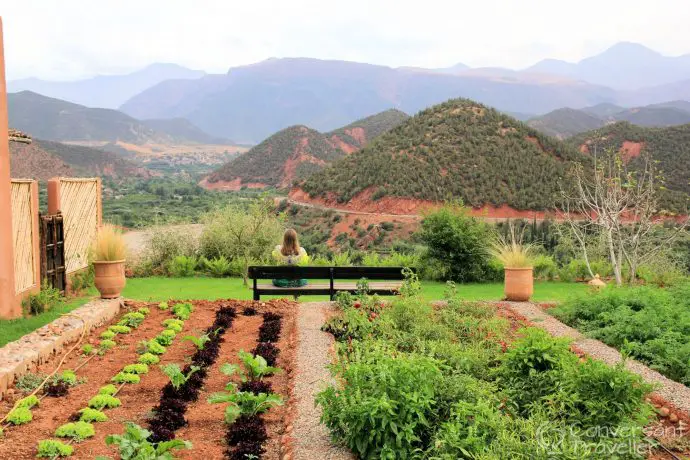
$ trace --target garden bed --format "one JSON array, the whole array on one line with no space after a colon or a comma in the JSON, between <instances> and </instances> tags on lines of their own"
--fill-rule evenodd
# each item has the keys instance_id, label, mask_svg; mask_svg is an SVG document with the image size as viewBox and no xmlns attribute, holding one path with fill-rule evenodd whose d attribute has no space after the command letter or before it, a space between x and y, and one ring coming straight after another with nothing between
<instances>
[{"instance_id":1,"label":"garden bed","mask_svg":"<svg viewBox=\"0 0 690 460\"><path fill-rule=\"evenodd\" d=\"M369 297L340 303L340 313L325 323L324 328L338 340L333 384L316 397L324 413L323 419L335 439L347 445L362 458L408 458L416 453L431 459L483 458L568 458L578 452L578 458L674 458L663 446L673 450L676 455L688 455L690 442L683 414L673 422L662 411L668 410L669 403L651 393L654 388L620 366L608 366L572 349L567 339L557 339L531 326L507 304L475 304L454 300L431 307L419 298L400 299L386 307Z\"/></svg>"},{"instance_id":2,"label":"garden bed","mask_svg":"<svg viewBox=\"0 0 690 460\"><path fill-rule=\"evenodd\" d=\"M103 410L109 420L93 424L96 435L72 444L74 451L70 458L92 459L100 455L117 458L117 447L106 445L106 436L125 432L124 422L132 422L149 430L154 411L171 380L162 370L162 365L177 364L183 369L190 364L190 358L199 354L198 345L183 337L190 335L200 337L205 331L213 338L217 332L218 354L203 371L197 371L198 390L195 400L187 402L184 414L185 425L174 431L175 438L192 442L192 449L175 451L175 458L225 459L227 447L225 443L227 427L224 418L225 404L210 404L207 400L212 394L223 390L231 380L240 383L237 376L229 377L219 371L224 363L239 364L238 352L242 350L250 352L255 349L264 313L280 314L282 326L276 346L280 350L275 365L283 371L265 379L272 387L272 391L287 400L290 394L295 334L295 308L292 302L277 300L263 303L244 301L192 301L193 310L181 329L159 355L160 362L148 365L148 372L139 376L139 383L114 385L120 388L116 396L122 402L119 407ZM44 397L38 406L31 408L33 419L27 424L6 426L0 444L0 458L24 459L35 458L39 440L54 439L56 428L68 422L81 409L126 366L138 362L141 356L141 341L160 337L166 328L163 322L175 318L174 309L177 302L169 302L167 310L160 309L157 303L128 302L124 314L142 308L147 313L141 324L130 332L112 337L117 344L102 355L86 356L76 351L66 359L61 369L74 369L87 358L91 359L75 372L79 382L64 397ZM269 437L262 445L265 459L279 459L281 454L281 441L291 407L286 404L271 409L262 416ZM15 401L26 394L15 387L10 399L0 403L0 418L12 408ZM223 309L234 312L228 328L219 331L218 312ZM50 374L61 359L59 355L39 366L37 373ZM85 343L97 346L100 334L108 330L109 324L95 330L86 337ZM256 309L256 315L246 316L242 313L248 306Z\"/></svg>"}]
</instances>

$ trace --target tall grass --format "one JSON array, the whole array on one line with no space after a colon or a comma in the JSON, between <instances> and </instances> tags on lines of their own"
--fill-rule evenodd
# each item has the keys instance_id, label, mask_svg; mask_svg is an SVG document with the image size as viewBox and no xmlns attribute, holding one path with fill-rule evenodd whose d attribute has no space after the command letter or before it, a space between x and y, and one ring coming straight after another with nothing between
<instances>
[{"instance_id":1,"label":"tall grass","mask_svg":"<svg viewBox=\"0 0 690 460\"><path fill-rule=\"evenodd\" d=\"M111 225L103 225L99 231L93 246L93 257L95 261L118 261L126 259L126 244L121 234L116 228Z\"/></svg>"},{"instance_id":2,"label":"tall grass","mask_svg":"<svg viewBox=\"0 0 690 460\"><path fill-rule=\"evenodd\" d=\"M515 227L511 225L507 238L502 235L498 236L491 246L490 252L492 256L499 260L505 268L527 268L533 266L536 248L533 244L523 242L522 234L517 234Z\"/></svg>"}]
</instances>

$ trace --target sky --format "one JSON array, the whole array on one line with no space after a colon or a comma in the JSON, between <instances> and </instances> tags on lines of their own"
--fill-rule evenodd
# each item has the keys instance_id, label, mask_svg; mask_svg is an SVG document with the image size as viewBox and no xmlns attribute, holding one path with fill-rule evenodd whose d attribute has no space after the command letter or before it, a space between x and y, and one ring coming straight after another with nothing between
<instances>
[{"instance_id":1,"label":"sky","mask_svg":"<svg viewBox=\"0 0 690 460\"><path fill-rule=\"evenodd\" d=\"M598 53L621 40L641 43L665 55L674 56L690 53L690 33L686 32L690 19L690 7L683 6L683 0L581 0L577 2L556 0L352 0L344 1L320 0L1 0L0 11L4 25L6 71L8 80L30 77L58 80L72 80L100 74L126 73L156 62L170 62L213 73L225 72L231 67L249 64L273 57L306 57L347 60L392 66L447 67L460 62L475 67L505 67L517 69L529 66L544 58L554 58L573 62Z\"/></svg>"}]
</instances>

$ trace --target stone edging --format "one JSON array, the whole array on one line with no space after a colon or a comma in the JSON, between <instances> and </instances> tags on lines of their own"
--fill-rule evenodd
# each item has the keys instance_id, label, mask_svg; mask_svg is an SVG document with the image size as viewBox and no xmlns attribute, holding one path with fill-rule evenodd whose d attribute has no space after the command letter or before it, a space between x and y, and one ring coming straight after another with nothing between
<instances>
[{"instance_id":1,"label":"stone edging","mask_svg":"<svg viewBox=\"0 0 690 460\"><path fill-rule=\"evenodd\" d=\"M119 312L123 302L121 298L117 299L96 299L84 305L13 342L8 343L0 349L0 400L2 399L9 386L21 376L35 369L39 365L47 360L54 354L59 354L71 343L75 342L80 336L84 322L86 322L87 333L114 318Z\"/></svg>"}]
</instances>

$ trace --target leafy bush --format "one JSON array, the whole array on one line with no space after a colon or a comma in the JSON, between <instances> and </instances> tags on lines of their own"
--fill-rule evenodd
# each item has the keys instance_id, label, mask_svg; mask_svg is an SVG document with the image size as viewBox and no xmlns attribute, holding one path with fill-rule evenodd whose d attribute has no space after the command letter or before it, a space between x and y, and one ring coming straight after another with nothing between
<instances>
[{"instance_id":1,"label":"leafy bush","mask_svg":"<svg viewBox=\"0 0 690 460\"><path fill-rule=\"evenodd\" d=\"M19 400L15 405L15 407L21 408L25 408L30 409L35 406L39 405L40 401L35 395L31 395L26 397Z\"/></svg>"},{"instance_id":2,"label":"leafy bush","mask_svg":"<svg viewBox=\"0 0 690 460\"><path fill-rule=\"evenodd\" d=\"M11 410L7 416L6 421L14 425L19 425L29 423L33 418L31 410L27 407L17 407Z\"/></svg>"},{"instance_id":3,"label":"leafy bush","mask_svg":"<svg viewBox=\"0 0 690 460\"><path fill-rule=\"evenodd\" d=\"M558 275L558 269L557 265L551 256L541 254L534 257L533 264L533 271L535 279L553 281Z\"/></svg>"},{"instance_id":4,"label":"leafy bush","mask_svg":"<svg viewBox=\"0 0 690 460\"><path fill-rule=\"evenodd\" d=\"M59 441L48 439L39 441L38 446L38 452L37 457L42 458L48 458L53 459L57 457L68 457L72 455L74 448Z\"/></svg>"},{"instance_id":5,"label":"leafy bush","mask_svg":"<svg viewBox=\"0 0 690 460\"><path fill-rule=\"evenodd\" d=\"M111 384L107 384L99 389L98 394L101 395L108 395L112 396L113 395L117 392L117 388L113 385Z\"/></svg>"},{"instance_id":6,"label":"leafy bush","mask_svg":"<svg viewBox=\"0 0 690 460\"><path fill-rule=\"evenodd\" d=\"M121 406L121 401L117 398L109 394L100 394L91 398L88 403L89 407L94 409L101 410L105 408L113 408Z\"/></svg>"},{"instance_id":7,"label":"leafy bush","mask_svg":"<svg viewBox=\"0 0 690 460\"><path fill-rule=\"evenodd\" d=\"M131 332L131 327L123 324L116 324L118 325L113 325L109 326L108 331L109 331L116 334L126 334ZM127 322L134 322L130 319L127 319ZM136 324L136 325L132 327L138 327L139 324Z\"/></svg>"},{"instance_id":8,"label":"leafy bush","mask_svg":"<svg viewBox=\"0 0 690 460\"><path fill-rule=\"evenodd\" d=\"M54 307L61 302L62 297L60 291L56 289L48 287L42 287L40 291L36 294L32 294L24 300L22 302L22 307L25 315L37 315L49 311Z\"/></svg>"},{"instance_id":9,"label":"leafy bush","mask_svg":"<svg viewBox=\"0 0 690 460\"><path fill-rule=\"evenodd\" d=\"M196 257L189 257L180 255L175 257L171 262L168 267L168 271L170 276L177 277L190 277L194 276L196 268L198 262Z\"/></svg>"},{"instance_id":10,"label":"leafy bush","mask_svg":"<svg viewBox=\"0 0 690 460\"><path fill-rule=\"evenodd\" d=\"M79 420L85 422L104 422L108 420L108 418L106 414L99 410L94 409L90 408L85 408L78 411L81 415Z\"/></svg>"},{"instance_id":11,"label":"leafy bush","mask_svg":"<svg viewBox=\"0 0 690 460\"><path fill-rule=\"evenodd\" d=\"M281 396L274 394L265 394L267 393L254 394L250 392L228 392L224 393L215 393L209 397L208 402L213 404L224 403L231 403L226 407L225 414L225 422L232 425L239 417L244 416L248 417L263 413L273 407L282 405L283 401Z\"/></svg>"},{"instance_id":12,"label":"leafy bush","mask_svg":"<svg viewBox=\"0 0 690 460\"><path fill-rule=\"evenodd\" d=\"M111 330L106 330L100 334L100 338L102 339L109 340L115 337L116 336L115 332L109 331Z\"/></svg>"},{"instance_id":13,"label":"leafy bush","mask_svg":"<svg viewBox=\"0 0 690 460\"><path fill-rule=\"evenodd\" d=\"M143 363L139 363L137 364L133 364L127 365L123 368L123 372L127 373L140 375L147 374L149 371L148 365Z\"/></svg>"},{"instance_id":14,"label":"leafy bush","mask_svg":"<svg viewBox=\"0 0 690 460\"><path fill-rule=\"evenodd\" d=\"M229 261L226 257L221 255L222 256L209 260L205 259L204 264L206 271L214 277L221 277L228 276L231 272L231 265Z\"/></svg>"},{"instance_id":15,"label":"leafy bush","mask_svg":"<svg viewBox=\"0 0 690 460\"><path fill-rule=\"evenodd\" d=\"M138 362L147 365L157 364L161 360L157 356L151 353L145 353L140 356L139 357Z\"/></svg>"},{"instance_id":16,"label":"leafy bush","mask_svg":"<svg viewBox=\"0 0 690 460\"><path fill-rule=\"evenodd\" d=\"M55 437L70 438L77 442L79 442L83 440L95 436L95 429L92 423L81 421L64 424L55 430Z\"/></svg>"},{"instance_id":17,"label":"leafy bush","mask_svg":"<svg viewBox=\"0 0 690 460\"><path fill-rule=\"evenodd\" d=\"M189 380L194 373L200 370L200 366L191 366L189 372L185 375L180 368L179 364L169 364L162 367L162 371L169 379L172 386L177 390Z\"/></svg>"},{"instance_id":18,"label":"leafy bush","mask_svg":"<svg viewBox=\"0 0 690 460\"><path fill-rule=\"evenodd\" d=\"M596 293L574 297L555 308L553 314L569 325L618 349L625 350L636 358L670 378L684 384L690 384L690 314L689 305L690 283L684 283L672 289L664 289L645 287L608 288Z\"/></svg>"},{"instance_id":19,"label":"leafy bush","mask_svg":"<svg viewBox=\"0 0 690 460\"><path fill-rule=\"evenodd\" d=\"M446 278L458 282L467 282L482 281L486 275L489 261L488 244L491 239L490 227L480 220L470 216L462 207L448 205L438 210L425 216L420 229L420 238L426 243L428 250L425 259L439 264Z\"/></svg>"},{"instance_id":20,"label":"leafy bush","mask_svg":"<svg viewBox=\"0 0 690 460\"><path fill-rule=\"evenodd\" d=\"M168 274L169 270L169 266L175 257L180 256L185 256L190 257L194 256L198 248L198 244L188 232L173 230L166 228L155 228L151 233L151 237L146 251L135 271L140 271L142 276L161 275Z\"/></svg>"},{"instance_id":21,"label":"leafy bush","mask_svg":"<svg viewBox=\"0 0 690 460\"><path fill-rule=\"evenodd\" d=\"M130 328L135 328L139 326L145 319L147 316L139 312L128 312L122 316L118 324L120 326L126 326Z\"/></svg>"},{"instance_id":22,"label":"leafy bush","mask_svg":"<svg viewBox=\"0 0 690 460\"><path fill-rule=\"evenodd\" d=\"M140 383L140 379L139 375L124 372L120 372L112 377L111 381L115 383L119 383L136 384Z\"/></svg>"},{"instance_id":23,"label":"leafy bush","mask_svg":"<svg viewBox=\"0 0 690 460\"><path fill-rule=\"evenodd\" d=\"M317 396L317 403L323 407L322 420L336 439L342 441L361 458L412 458L417 449L423 446L423 440L428 434L430 427L430 418L433 414L436 383L441 379L441 373L433 359L412 356L401 359L381 355L374 363L352 363L341 374L344 384L343 388L329 387Z\"/></svg>"},{"instance_id":24,"label":"leafy bush","mask_svg":"<svg viewBox=\"0 0 690 460\"><path fill-rule=\"evenodd\" d=\"M117 445L119 448L119 453L121 460L174 460L172 451L178 449L191 449L192 445L190 442L177 439L156 444L153 444L148 441L152 433L133 423L127 422L124 435L111 435L107 436L105 441L107 445Z\"/></svg>"}]
</instances>

